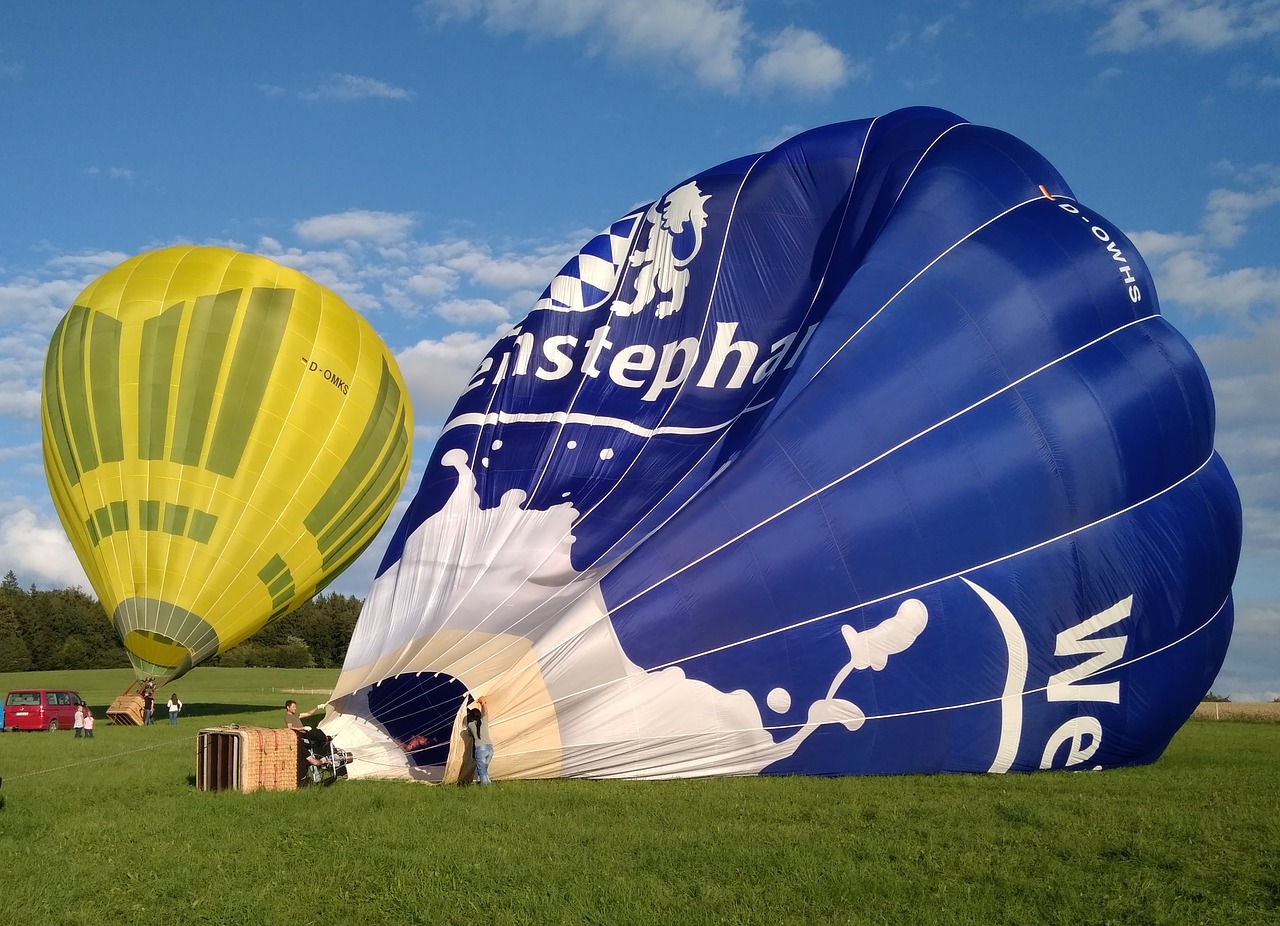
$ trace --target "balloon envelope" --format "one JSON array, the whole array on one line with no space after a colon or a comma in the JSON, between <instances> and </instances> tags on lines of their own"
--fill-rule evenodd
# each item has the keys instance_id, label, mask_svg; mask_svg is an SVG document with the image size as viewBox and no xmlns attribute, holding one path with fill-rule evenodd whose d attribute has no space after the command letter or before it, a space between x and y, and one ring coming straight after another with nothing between
<instances>
[{"instance_id":1,"label":"balloon envelope","mask_svg":"<svg viewBox=\"0 0 1280 926\"><path fill-rule=\"evenodd\" d=\"M215 247L179 246L138 255L104 274L83 291L55 330L46 361L42 399L44 461L55 507L95 591L118 632L138 676L174 677L234 645L312 597L364 550L385 520L407 476L412 414L396 361L368 323L331 292L299 272L262 257Z\"/></svg>"},{"instance_id":2,"label":"balloon envelope","mask_svg":"<svg viewBox=\"0 0 1280 926\"><path fill-rule=\"evenodd\" d=\"M358 756L353 774L456 778L461 768L458 710L465 692L488 695L497 777L631 777L987 771L1123 766L1155 760L1214 679L1229 640L1241 525L1236 489L1213 447L1213 403L1205 373L1186 341L1159 315L1153 281L1131 241L1075 196L1049 162L1013 137L936 109L913 109L809 131L771 150L701 172L591 240L553 281L526 319L491 349L456 405L366 602L324 727ZM410 735L427 736L430 748L408 748Z\"/></svg>"}]
</instances>

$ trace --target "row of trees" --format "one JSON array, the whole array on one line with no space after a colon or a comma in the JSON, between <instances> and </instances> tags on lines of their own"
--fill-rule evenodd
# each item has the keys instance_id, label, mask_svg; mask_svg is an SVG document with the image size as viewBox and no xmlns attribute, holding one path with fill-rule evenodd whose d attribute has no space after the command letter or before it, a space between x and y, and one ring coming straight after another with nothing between
<instances>
[{"instance_id":1,"label":"row of trees","mask_svg":"<svg viewBox=\"0 0 1280 926\"><path fill-rule=\"evenodd\" d=\"M128 667L128 657L98 601L78 588L41 591L33 587L24 591L11 570L0 583L0 672ZM336 593L320 595L251 638L210 661L210 665L303 668L341 667L363 601Z\"/></svg>"}]
</instances>

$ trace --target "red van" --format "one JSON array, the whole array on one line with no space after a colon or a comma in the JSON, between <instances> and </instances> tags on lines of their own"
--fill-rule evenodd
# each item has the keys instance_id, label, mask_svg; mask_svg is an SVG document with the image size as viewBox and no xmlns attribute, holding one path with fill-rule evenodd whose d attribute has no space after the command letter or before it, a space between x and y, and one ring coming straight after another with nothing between
<instances>
[{"instance_id":1,"label":"red van","mask_svg":"<svg viewBox=\"0 0 1280 926\"><path fill-rule=\"evenodd\" d=\"M5 699L3 711L3 723L6 730L46 730L69 729L73 727L76 708L86 703L76 691L61 689L10 690Z\"/></svg>"}]
</instances>

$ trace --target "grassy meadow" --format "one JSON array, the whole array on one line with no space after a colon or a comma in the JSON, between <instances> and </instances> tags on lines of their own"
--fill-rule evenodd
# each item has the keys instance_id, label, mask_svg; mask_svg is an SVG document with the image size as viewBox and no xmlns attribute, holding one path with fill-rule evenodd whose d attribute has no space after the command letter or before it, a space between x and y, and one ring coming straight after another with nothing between
<instances>
[{"instance_id":1,"label":"grassy meadow","mask_svg":"<svg viewBox=\"0 0 1280 926\"><path fill-rule=\"evenodd\" d=\"M0 925L237 924L294 926L321 921L354 924L927 924L1221 924L1261 926L1280 922L1280 723L1189 721L1160 762L1148 767L1107 772L993 776L913 776L839 779L761 778L672 782L506 781L489 790L360 780L291 792L201 792L194 787L196 731L228 722L276 727L287 696L311 707L332 688L336 670L199 669L172 685L186 705L178 726L116 727L105 722L106 707L131 681L130 670L0 674L2 689L55 685L77 688L100 718L94 740L75 741L70 732L0 734Z\"/></svg>"}]
</instances>

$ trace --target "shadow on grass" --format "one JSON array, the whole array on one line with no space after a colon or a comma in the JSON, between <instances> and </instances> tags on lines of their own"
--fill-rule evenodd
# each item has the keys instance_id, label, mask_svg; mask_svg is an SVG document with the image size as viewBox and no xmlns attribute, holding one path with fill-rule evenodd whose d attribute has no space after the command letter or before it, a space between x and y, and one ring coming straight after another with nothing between
<instances>
[{"instance_id":1,"label":"shadow on grass","mask_svg":"<svg viewBox=\"0 0 1280 926\"><path fill-rule=\"evenodd\" d=\"M276 704L257 704L203 702L199 703L184 703L179 718L211 717L238 714L277 712L283 717L283 702ZM157 704L155 714L155 724L168 723L168 713L161 704Z\"/></svg>"}]
</instances>

